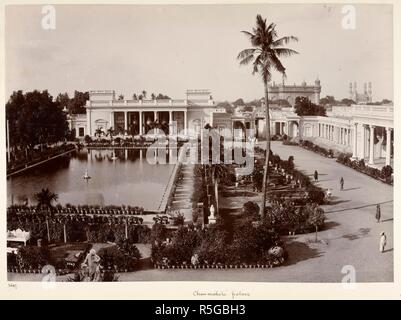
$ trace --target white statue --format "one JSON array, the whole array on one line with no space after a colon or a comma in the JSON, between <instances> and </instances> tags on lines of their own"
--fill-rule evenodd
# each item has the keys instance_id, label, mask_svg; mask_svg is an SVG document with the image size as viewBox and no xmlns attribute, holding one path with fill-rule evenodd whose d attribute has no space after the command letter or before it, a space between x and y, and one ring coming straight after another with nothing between
<instances>
[{"instance_id":1,"label":"white statue","mask_svg":"<svg viewBox=\"0 0 401 320\"><path fill-rule=\"evenodd\" d=\"M213 203L210 207L210 216L214 218L215 216L214 217L215 208L214 210L214 206Z\"/></svg>"},{"instance_id":2,"label":"white statue","mask_svg":"<svg viewBox=\"0 0 401 320\"><path fill-rule=\"evenodd\" d=\"M214 206L213 203L210 207L210 213L209 220L209 224L215 223L216 222L216 218L214 214L215 212Z\"/></svg>"}]
</instances>

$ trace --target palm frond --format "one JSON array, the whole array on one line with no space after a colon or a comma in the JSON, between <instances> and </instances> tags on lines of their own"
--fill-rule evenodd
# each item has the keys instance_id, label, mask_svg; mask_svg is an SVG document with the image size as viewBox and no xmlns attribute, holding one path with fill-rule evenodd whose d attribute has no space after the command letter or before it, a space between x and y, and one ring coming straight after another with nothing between
<instances>
[{"instance_id":1,"label":"palm frond","mask_svg":"<svg viewBox=\"0 0 401 320\"><path fill-rule=\"evenodd\" d=\"M273 51L276 55L276 56L280 57L282 56L287 57L291 56L295 54L299 54L298 52L292 49L286 48L277 48L273 49Z\"/></svg>"},{"instance_id":2,"label":"palm frond","mask_svg":"<svg viewBox=\"0 0 401 320\"><path fill-rule=\"evenodd\" d=\"M240 65L246 65L250 63L254 58L254 57L253 53L252 55L250 55L246 57L240 61Z\"/></svg>"},{"instance_id":3,"label":"palm frond","mask_svg":"<svg viewBox=\"0 0 401 320\"><path fill-rule=\"evenodd\" d=\"M270 55L270 58L271 64L274 68L276 70L282 74L285 74L285 68L282 64L281 62L276 55L272 52Z\"/></svg>"},{"instance_id":4,"label":"palm frond","mask_svg":"<svg viewBox=\"0 0 401 320\"><path fill-rule=\"evenodd\" d=\"M256 50L257 49L245 49L243 50L238 54L237 59L241 60L242 59L246 58L250 55L253 55Z\"/></svg>"},{"instance_id":5,"label":"palm frond","mask_svg":"<svg viewBox=\"0 0 401 320\"><path fill-rule=\"evenodd\" d=\"M255 35L252 33L248 31L240 31L243 33L248 36L252 39Z\"/></svg>"},{"instance_id":6,"label":"palm frond","mask_svg":"<svg viewBox=\"0 0 401 320\"><path fill-rule=\"evenodd\" d=\"M289 44L291 41L298 42L298 38L293 36L285 36L272 42L272 46L275 47L276 47Z\"/></svg>"}]
</instances>

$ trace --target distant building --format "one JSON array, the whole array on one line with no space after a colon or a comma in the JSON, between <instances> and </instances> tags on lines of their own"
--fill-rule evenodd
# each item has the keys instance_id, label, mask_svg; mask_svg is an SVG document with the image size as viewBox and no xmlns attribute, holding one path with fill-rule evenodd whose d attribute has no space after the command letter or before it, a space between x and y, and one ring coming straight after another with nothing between
<instances>
[{"instance_id":1,"label":"distant building","mask_svg":"<svg viewBox=\"0 0 401 320\"><path fill-rule=\"evenodd\" d=\"M305 81L300 85L287 85L283 83L278 85L273 82L273 85L269 87L269 100L284 100L288 101L291 106L294 106L296 97L306 97L310 99L314 104L319 104L320 98L321 89L320 80L316 78L314 85L308 85Z\"/></svg>"},{"instance_id":2,"label":"distant building","mask_svg":"<svg viewBox=\"0 0 401 320\"><path fill-rule=\"evenodd\" d=\"M372 86L371 82L367 83L364 83L364 92L362 93L358 93L357 88L357 84L355 81L352 85L352 83L349 84L349 98L354 101L358 104L362 104L371 103L372 101Z\"/></svg>"}]
</instances>

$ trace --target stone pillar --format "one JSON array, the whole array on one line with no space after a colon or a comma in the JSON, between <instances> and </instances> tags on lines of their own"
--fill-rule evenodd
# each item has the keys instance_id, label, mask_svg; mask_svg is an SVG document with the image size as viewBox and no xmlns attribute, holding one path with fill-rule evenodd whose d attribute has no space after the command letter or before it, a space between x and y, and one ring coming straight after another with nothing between
<instances>
[{"instance_id":1,"label":"stone pillar","mask_svg":"<svg viewBox=\"0 0 401 320\"><path fill-rule=\"evenodd\" d=\"M143 122L142 115L142 111L139 111L139 134L142 135L143 133Z\"/></svg>"},{"instance_id":2,"label":"stone pillar","mask_svg":"<svg viewBox=\"0 0 401 320\"><path fill-rule=\"evenodd\" d=\"M124 130L127 131L128 129L128 122L127 115L127 111L124 111Z\"/></svg>"},{"instance_id":3,"label":"stone pillar","mask_svg":"<svg viewBox=\"0 0 401 320\"><path fill-rule=\"evenodd\" d=\"M156 121L157 117L157 111L154 111L154 123Z\"/></svg>"},{"instance_id":4,"label":"stone pillar","mask_svg":"<svg viewBox=\"0 0 401 320\"><path fill-rule=\"evenodd\" d=\"M386 143L387 141L386 150L386 156L385 161L386 165L390 165L391 153L391 128L387 127L386 128Z\"/></svg>"},{"instance_id":5,"label":"stone pillar","mask_svg":"<svg viewBox=\"0 0 401 320\"><path fill-rule=\"evenodd\" d=\"M88 110L87 115L87 132L89 133L86 133L90 136L92 136L91 123L91 110L90 108L86 109Z\"/></svg>"},{"instance_id":6,"label":"stone pillar","mask_svg":"<svg viewBox=\"0 0 401 320\"><path fill-rule=\"evenodd\" d=\"M173 134L173 125L172 127L173 123L173 117L172 112L173 111L169 110L169 134Z\"/></svg>"},{"instance_id":7,"label":"stone pillar","mask_svg":"<svg viewBox=\"0 0 401 320\"><path fill-rule=\"evenodd\" d=\"M373 165L374 163L374 129L375 127L371 125L370 126L370 131L369 129L370 134L369 145L369 164Z\"/></svg>"},{"instance_id":8,"label":"stone pillar","mask_svg":"<svg viewBox=\"0 0 401 320\"><path fill-rule=\"evenodd\" d=\"M358 157L357 152L357 143L358 123L356 123L354 124L353 137L353 156L351 156L355 159L359 158Z\"/></svg>"},{"instance_id":9,"label":"stone pillar","mask_svg":"<svg viewBox=\"0 0 401 320\"><path fill-rule=\"evenodd\" d=\"M110 128L113 128L114 130L114 113L112 110L110 113Z\"/></svg>"},{"instance_id":10,"label":"stone pillar","mask_svg":"<svg viewBox=\"0 0 401 320\"><path fill-rule=\"evenodd\" d=\"M184 114L184 134L187 135L187 112L185 109Z\"/></svg>"},{"instance_id":11,"label":"stone pillar","mask_svg":"<svg viewBox=\"0 0 401 320\"><path fill-rule=\"evenodd\" d=\"M365 158L366 153L365 149L366 151L366 129L365 125L362 124L362 130L361 147L361 154L360 158L363 159Z\"/></svg>"}]
</instances>

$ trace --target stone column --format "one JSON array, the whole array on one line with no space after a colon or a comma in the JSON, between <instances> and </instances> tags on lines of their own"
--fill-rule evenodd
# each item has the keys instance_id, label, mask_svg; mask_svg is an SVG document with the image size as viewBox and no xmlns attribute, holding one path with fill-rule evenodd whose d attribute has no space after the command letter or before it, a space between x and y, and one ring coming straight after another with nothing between
<instances>
[{"instance_id":1,"label":"stone column","mask_svg":"<svg viewBox=\"0 0 401 320\"><path fill-rule=\"evenodd\" d=\"M169 110L169 134L172 134L172 129L173 119L172 112L173 111Z\"/></svg>"},{"instance_id":2,"label":"stone column","mask_svg":"<svg viewBox=\"0 0 401 320\"><path fill-rule=\"evenodd\" d=\"M386 143L387 141L386 150L386 157L385 159L386 165L390 165L391 153L391 128L387 127L386 128Z\"/></svg>"},{"instance_id":3,"label":"stone column","mask_svg":"<svg viewBox=\"0 0 401 320\"><path fill-rule=\"evenodd\" d=\"M110 128L114 128L114 113L112 110L110 113Z\"/></svg>"},{"instance_id":4,"label":"stone column","mask_svg":"<svg viewBox=\"0 0 401 320\"><path fill-rule=\"evenodd\" d=\"M91 110L90 108L86 109L88 110L87 117L87 132L89 133L86 133L90 136L92 136L91 123Z\"/></svg>"},{"instance_id":5,"label":"stone column","mask_svg":"<svg viewBox=\"0 0 401 320\"><path fill-rule=\"evenodd\" d=\"M363 159L365 158L366 152L366 129L365 125L362 124L362 131L361 148L361 157L359 158Z\"/></svg>"},{"instance_id":6,"label":"stone column","mask_svg":"<svg viewBox=\"0 0 401 320\"><path fill-rule=\"evenodd\" d=\"M185 109L184 114L184 134L187 135L187 112Z\"/></svg>"},{"instance_id":7,"label":"stone column","mask_svg":"<svg viewBox=\"0 0 401 320\"><path fill-rule=\"evenodd\" d=\"M371 125L370 126L370 131L369 129L370 134L369 147L369 164L373 165L374 163L374 129L375 127Z\"/></svg>"},{"instance_id":8,"label":"stone column","mask_svg":"<svg viewBox=\"0 0 401 320\"><path fill-rule=\"evenodd\" d=\"M143 122L142 115L142 111L139 111L139 134L142 135L143 133Z\"/></svg>"},{"instance_id":9,"label":"stone column","mask_svg":"<svg viewBox=\"0 0 401 320\"><path fill-rule=\"evenodd\" d=\"M154 123L156 121L157 117L157 111L154 111Z\"/></svg>"},{"instance_id":10,"label":"stone column","mask_svg":"<svg viewBox=\"0 0 401 320\"><path fill-rule=\"evenodd\" d=\"M128 124L127 111L124 111L124 129L125 131L128 130Z\"/></svg>"},{"instance_id":11,"label":"stone column","mask_svg":"<svg viewBox=\"0 0 401 320\"><path fill-rule=\"evenodd\" d=\"M357 152L357 143L358 123L356 123L354 124L353 137L353 156L351 156L355 159L359 158L358 157Z\"/></svg>"}]
</instances>

